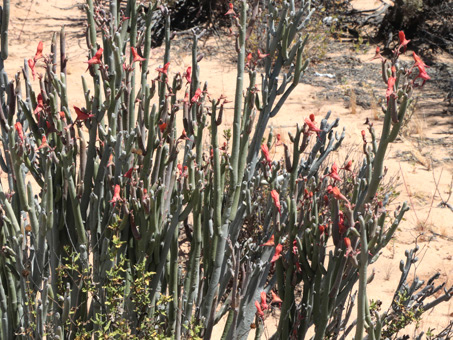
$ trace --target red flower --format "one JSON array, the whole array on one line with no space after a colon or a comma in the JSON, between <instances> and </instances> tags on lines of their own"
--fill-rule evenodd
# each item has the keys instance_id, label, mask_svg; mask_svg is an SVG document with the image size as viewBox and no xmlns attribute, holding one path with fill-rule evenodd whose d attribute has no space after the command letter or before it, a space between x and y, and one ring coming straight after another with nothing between
<instances>
[{"instance_id":1,"label":"red flower","mask_svg":"<svg viewBox=\"0 0 453 340\"><path fill-rule=\"evenodd\" d=\"M269 150L266 144L262 144L261 146L261 150L265 158L268 164L270 168L272 164L272 160L269 153Z\"/></svg>"},{"instance_id":2,"label":"red flower","mask_svg":"<svg viewBox=\"0 0 453 340\"><path fill-rule=\"evenodd\" d=\"M268 54L261 53L260 49L257 50L258 55L258 59L260 60L265 58L266 57L270 55Z\"/></svg>"},{"instance_id":3,"label":"red flower","mask_svg":"<svg viewBox=\"0 0 453 340\"><path fill-rule=\"evenodd\" d=\"M250 65L252 58L252 53L248 53L247 58L246 56L247 63L246 61L246 66L250 66Z\"/></svg>"},{"instance_id":4,"label":"red flower","mask_svg":"<svg viewBox=\"0 0 453 340\"><path fill-rule=\"evenodd\" d=\"M44 134L41 141L41 145L35 150L38 150L49 147L48 142L47 144L47 139L45 135Z\"/></svg>"},{"instance_id":5,"label":"red flower","mask_svg":"<svg viewBox=\"0 0 453 340\"><path fill-rule=\"evenodd\" d=\"M36 76L35 69L35 63L33 59L28 59L28 65L32 73L33 80L35 80L35 74Z\"/></svg>"},{"instance_id":6,"label":"red flower","mask_svg":"<svg viewBox=\"0 0 453 340\"><path fill-rule=\"evenodd\" d=\"M342 168L341 169L352 172L352 160L349 160L347 164Z\"/></svg>"},{"instance_id":7,"label":"red flower","mask_svg":"<svg viewBox=\"0 0 453 340\"><path fill-rule=\"evenodd\" d=\"M344 256L346 257L350 256L354 256L360 254L360 250L354 250L352 247L350 239L347 237L343 238L343 240L346 247L346 252Z\"/></svg>"},{"instance_id":8,"label":"red flower","mask_svg":"<svg viewBox=\"0 0 453 340\"><path fill-rule=\"evenodd\" d=\"M160 128L161 133L164 133L165 129L166 131L167 125L166 123L163 123L159 125L159 130Z\"/></svg>"},{"instance_id":9,"label":"red flower","mask_svg":"<svg viewBox=\"0 0 453 340\"><path fill-rule=\"evenodd\" d=\"M406 51L407 46L410 41L411 40L406 40L405 35L403 31L400 31L399 34L399 40L400 44L398 48L398 52L402 47L405 47L405 50L403 51Z\"/></svg>"},{"instance_id":10,"label":"red flower","mask_svg":"<svg viewBox=\"0 0 453 340\"><path fill-rule=\"evenodd\" d=\"M146 59L140 56L137 51L134 47L131 47L131 51L133 56L133 60L132 63L145 61Z\"/></svg>"},{"instance_id":11,"label":"red flower","mask_svg":"<svg viewBox=\"0 0 453 340\"><path fill-rule=\"evenodd\" d=\"M396 75L396 67L394 66L391 67L392 76L395 77Z\"/></svg>"},{"instance_id":12,"label":"red flower","mask_svg":"<svg viewBox=\"0 0 453 340\"><path fill-rule=\"evenodd\" d=\"M16 122L15 124L15 128L17 133L19 137L22 142L24 141L24 137L22 124L20 122Z\"/></svg>"},{"instance_id":13,"label":"red flower","mask_svg":"<svg viewBox=\"0 0 453 340\"><path fill-rule=\"evenodd\" d=\"M43 43L41 40L38 44L37 50L33 60L35 62L43 57L42 53L43 51Z\"/></svg>"},{"instance_id":14,"label":"red flower","mask_svg":"<svg viewBox=\"0 0 453 340\"><path fill-rule=\"evenodd\" d=\"M413 58L415 62L414 66L418 67L422 66L423 67L428 67L418 55L414 52L413 53Z\"/></svg>"},{"instance_id":15,"label":"red flower","mask_svg":"<svg viewBox=\"0 0 453 340\"><path fill-rule=\"evenodd\" d=\"M419 73L415 79L414 78L414 82L417 78L419 78L423 79L422 87L424 85L426 81L431 79L424 68L419 66Z\"/></svg>"},{"instance_id":16,"label":"red flower","mask_svg":"<svg viewBox=\"0 0 453 340\"><path fill-rule=\"evenodd\" d=\"M327 176L332 178L333 179L337 181L341 181L341 179L338 174L338 168L336 164L337 163L333 163L332 168L331 166L331 171Z\"/></svg>"},{"instance_id":17,"label":"red flower","mask_svg":"<svg viewBox=\"0 0 453 340\"><path fill-rule=\"evenodd\" d=\"M330 184L327 188L327 192L332 194L333 195L335 199L339 200L343 200L349 203L348 199L342 194L338 188L339 187L332 187Z\"/></svg>"},{"instance_id":18,"label":"red flower","mask_svg":"<svg viewBox=\"0 0 453 340\"><path fill-rule=\"evenodd\" d=\"M281 303L283 302L279 296L275 293L272 291L271 290L272 299L271 304L277 303Z\"/></svg>"},{"instance_id":19,"label":"red flower","mask_svg":"<svg viewBox=\"0 0 453 340\"><path fill-rule=\"evenodd\" d=\"M371 60L380 59L382 62L384 59L380 53L380 49L378 45L376 48L375 55Z\"/></svg>"},{"instance_id":20,"label":"red flower","mask_svg":"<svg viewBox=\"0 0 453 340\"><path fill-rule=\"evenodd\" d=\"M272 190L271 192L271 196L274 202L274 205L277 209L279 213L280 215L281 213L281 205L279 199L279 195L277 191L276 190Z\"/></svg>"},{"instance_id":21,"label":"red flower","mask_svg":"<svg viewBox=\"0 0 453 340\"><path fill-rule=\"evenodd\" d=\"M266 294L263 290L260 295L261 297L261 308L263 311L267 309L268 309L268 305L266 300L267 298Z\"/></svg>"},{"instance_id":22,"label":"red flower","mask_svg":"<svg viewBox=\"0 0 453 340\"><path fill-rule=\"evenodd\" d=\"M318 135L321 130L315 126L314 122L310 119L309 118L305 118L305 124L308 126L309 130L307 131L312 132L316 132Z\"/></svg>"},{"instance_id":23,"label":"red flower","mask_svg":"<svg viewBox=\"0 0 453 340\"><path fill-rule=\"evenodd\" d=\"M130 169L122 176L130 179L132 178L132 174L135 167L134 166L130 168Z\"/></svg>"},{"instance_id":24,"label":"red flower","mask_svg":"<svg viewBox=\"0 0 453 340\"><path fill-rule=\"evenodd\" d=\"M73 106L74 109L77 115L77 119L76 120L84 121L90 118L94 117L94 114L88 114L83 111L79 108L75 106Z\"/></svg>"},{"instance_id":25,"label":"red flower","mask_svg":"<svg viewBox=\"0 0 453 340\"><path fill-rule=\"evenodd\" d=\"M110 200L110 203L115 203L122 200L120 196L120 192L121 188L119 184L116 184L114 188L114 194L112 200Z\"/></svg>"},{"instance_id":26,"label":"red flower","mask_svg":"<svg viewBox=\"0 0 453 340\"><path fill-rule=\"evenodd\" d=\"M313 122L314 124L315 120L315 115L314 114L310 114L309 117L312 123Z\"/></svg>"},{"instance_id":27,"label":"red flower","mask_svg":"<svg viewBox=\"0 0 453 340\"><path fill-rule=\"evenodd\" d=\"M191 100L191 103L194 103L198 101L201 94L202 94L202 90L199 88L198 88L195 93Z\"/></svg>"},{"instance_id":28,"label":"red flower","mask_svg":"<svg viewBox=\"0 0 453 340\"><path fill-rule=\"evenodd\" d=\"M232 15L236 16L236 14L234 10L234 7L232 3L229 3L229 10L224 14L227 15Z\"/></svg>"},{"instance_id":29,"label":"red flower","mask_svg":"<svg viewBox=\"0 0 453 340\"><path fill-rule=\"evenodd\" d=\"M261 308L259 301L255 301L255 304L257 311L258 316L262 318L264 315L264 313Z\"/></svg>"},{"instance_id":30,"label":"red flower","mask_svg":"<svg viewBox=\"0 0 453 340\"><path fill-rule=\"evenodd\" d=\"M276 144L274 145L279 146L280 146L282 145L281 134L277 134L276 137Z\"/></svg>"},{"instance_id":31,"label":"red flower","mask_svg":"<svg viewBox=\"0 0 453 340\"><path fill-rule=\"evenodd\" d=\"M169 75L167 74L170 63L171 62L169 62L165 64L163 68L157 68L156 71L159 71L157 72L167 75L165 76Z\"/></svg>"},{"instance_id":32,"label":"red flower","mask_svg":"<svg viewBox=\"0 0 453 340\"><path fill-rule=\"evenodd\" d=\"M413 58L415 62L416 63L412 66L415 67L417 67L419 69L419 73L415 79L414 78L414 82L417 78L419 78L423 79L422 87L426 81L431 79L429 75L427 73L425 67L428 67L418 55L414 52L413 53Z\"/></svg>"},{"instance_id":33,"label":"red flower","mask_svg":"<svg viewBox=\"0 0 453 340\"><path fill-rule=\"evenodd\" d=\"M280 244L278 244L275 249L275 253L271 260L271 263L273 263L279 259L280 258L283 246Z\"/></svg>"},{"instance_id":34,"label":"red flower","mask_svg":"<svg viewBox=\"0 0 453 340\"><path fill-rule=\"evenodd\" d=\"M295 239L293 242L293 251L292 249L293 254L297 256L298 255L298 251L297 242Z\"/></svg>"},{"instance_id":35,"label":"red flower","mask_svg":"<svg viewBox=\"0 0 453 340\"><path fill-rule=\"evenodd\" d=\"M183 129L182 132L181 136L177 139L179 140L190 140L187 135L185 129Z\"/></svg>"},{"instance_id":36,"label":"red flower","mask_svg":"<svg viewBox=\"0 0 453 340\"><path fill-rule=\"evenodd\" d=\"M186 166L183 167L181 163L177 164L177 167L179 171L179 175L182 177L187 177L187 173L188 167Z\"/></svg>"},{"instance_id":37,"label":"red flower","mask_svg":"<svg viewBox=\"0 0 453 340\"><path fill-rule=\"evenodd\" d=\"M90 59L86 62L89 65L87 69L88 70L90 66L98 64L101 64L101 58L103 51L103 49L101 48L99 48L95 55Z\"/></svg>"},{"instance_id":38,"label":"red flower","mask_svg":"<svg viewBox=\"0 0 453 340\"><path fill-rule=\"evenodd\" d=\"M396 80L396 78L394 77L389 77L388 80L387 84L388 86L386 93L386 95L387 101L388 101L390 97L394 92L394 87Z\"/></svg>"},{"instance_id":39,"label":"red flower","mask_svg":"<svg viewBox=\"0 0 453 340\"><path fill-rule=\"evenodd\" d=\"M273 246L275 245L274 240L274 239L275 238L273 234L268 241L261 245L259 246Z\"/></svg>"},{"instance_id":40,"label":"red flower","mask_svg":"<svg viewBox=\"0 0 453 340\"><path fill-rule=\"evenodd\" d=\"M185 80L186 78L187 83L191 83L191 74L192 68L189 66L186 71L184 77L185 75Z\"/></svg>"},{"instance_id":41,"label":"red flower","mask_svg":"<svg viewBox=\"0 0 453 340\"><path fill-rule=\"evenodd\" d=\"M34 111L34 114L37 115L38 115L38 122L39 120L39 112L43 111L44 107L43 100L41 93L39 93L37 99L37 105Z\"/></svg>"}]
</instances>

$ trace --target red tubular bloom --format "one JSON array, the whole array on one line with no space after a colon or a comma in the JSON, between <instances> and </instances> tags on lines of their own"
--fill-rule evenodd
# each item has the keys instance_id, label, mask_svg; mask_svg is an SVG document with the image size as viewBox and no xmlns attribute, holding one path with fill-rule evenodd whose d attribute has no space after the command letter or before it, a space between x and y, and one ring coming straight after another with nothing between
<instances>
[{"instance_id":1,"label":"red tubular bloom","mask_svg":"<svg viewBox=\"0 0 453 340\"><path fill-rule=\"evenodd\" d=\"M266 160L266 161L269 165L269 167L271 167L272 161L271 156L270 158L269 150L266 144L262 144L261 146L261 150Z\"/></svg>"},{"instance_id":2,"label":"red tubular bloom","mask_svg":"<svg viewBox=\"0 0 453 340\"><path fill-rule=\"evenodd\" d=\"M166 123L163 123L159 125L159 130L160 128L161 133L164 133L165 129L166 131L167 125Z\"/></svg>"},{"instance_id":3,"label":"red tubular bloom","mask_svg":"<svg viewBox=\"0 0 453 340\"><path fill-rule=\"evenodd\" d=\"M418 78L424 79L423 80L422 86L424 85L426 81L431 79L429 75L427 73L425 67L428 67L418 55L414 52L413 53L413 58L415 62L414 66L412 67L416 67L419 69L419 73L417 76L414 80L414 81Z\"/></svg>"},{"instance_id":4,"label":"red tubular bloom","mask_svg":"<svg viewBox=\"0 0 453 340\"><path fill-rule=\"evenodd\" d=\"M418 55L414 52L413 53L413 58L415 62L414 66L418 67L420 66L424 67L428 67Z\"/></svg>"},{"instance_id":5,"label":"red tubular bloom","mask_svg":"<svg viewBox=\"0 0 453 340\"><path fill-rule=\"evenodd\" d=\"M177 139L179 140L190 140L187 135L186 131L183 129L182 132L181 136Z\"/></svg>"},{"instance_id":6,"label":"red tubular bloom","mask_svg":"<svg viewBox=\"0 0 453 340\"><path fill-rule=\"evenodd\" d=\"M265 57L269 56L269 54L265 54L260 51L260 49L257 50L258 55L258 59L260 60L265 58Z\"/></svg>"},{"instance_id":7,"label":"red tubular bloom","mask_svg":"<svg viewBox=\"0 0 453 340\"><path fill-rule=\"evenodd\" d=\"M22 124L20 122L16 122L15 124L15 128L17 133L19 137L22 142L24 141L24 137Z\"/></svg>"},{"instance_id":8,"label":"red tubular bloom","mask_svg":"<svg viewBox=\"0 0 453 340\"><path fill-rule=\"evenodd\" d=\"M311 119L307 118L304 119L305 123L308 127L309 128L309 132L316 132L318 135L321 131L321 130L315 126L315 125Z\"/></svg>"},{"instance_id":9,"label":"red tubular bloom","mask_svg":"<svg viewBox=\"0 0 453 340\"><path fill-rule=\"evenodd\" d=\"M315 115L314 114L310 114L309 117L312 123L313 122L314 124L315 120Z\"/></svg>"},{"instance_id":10,"label":"red tubular bloom","mask_svg":"<svg viewBox=\"0 0 453 340\"><path fill-rule=\"evenodd\" d=\"M229 3L229 10L223 15L232 15L236 16L236 14L234 10L234 7L232 3Z\"/></svg>"},{"instance_id":11,"label":"red tubular bloom","mask_svg":"<svg viewBox=\"0 0 453 340\"><path fill-rule=\"evenodd\" d=\"M264 313L262 309L261 308L259 301L255 301L255 305L257 310L256 314L257 312L258 316L262 318L264 315Z\"/></svg>"},{"instance_id":12,"label":"red tubular bloom","mask_svg":"<svg viewBox=\"0 0 453 340\"><path fill-rule=\"evenodd\" d=\"M345 233L347 229L345 225L344 224L344 213L341 211L339 211L338 216L338 222L339 232L340 234L344 234Z\"/></svg>"},{"instance_id":13,"label":"red tubular bloom","mask_svg":"<svg viewBox=\"0 0 453 340\"><path fill-rule=\"evenodd\" d=\"M331 172L326 176L328 176L337 181L341 181L341 179L338 174L338 168L336 164L337 163L334 163L331 168Z\"/></svg>"},{"instance_id":14,"label":"red tubular bloom","mask_svg":"<svg viewBox=\"0 0 453 340\"><path fill-rule=\"evenodd\" d=\"M389 77L388 80L388 84L387 82L388 87L386 93L386 95L387 101L393 93L394 91L394 87L396 80L396 78L394 77Z\"/></svg>"},{"instance_id":15,"label":"red tubular bloom","mask_svg":"<svg viewBox=\"0 0 453 340\"><path fill-rule=\"evenodd\" d=\"M41 145L35 150L38 150L49 147L48 142L47 144L47 139L45 135L44 134L41 141Z\"/></svg>"},{"instance_id":16,"label":"red tubular bloom","mask_svg":"<svg viewBox=\"0 0 453 340\"><path fill-rule=\"evenodd\" d=\"M89 65L88 69L91 65L101 64L101 58L103 51L103 49L101 48L99 48L95 55L90 59L85 63L88 63Z\"/></svg>"},{"instance_id":17,"label":"red tubular bloom","mask_svg":"<svg viewBox=\"0 0 453 340\"><path fill-rule=\"evenodd\" d=\"M342 194L338 188L339 187L332 187L330 184L327 188L327 192L332 194L333 195L335 199L339 200L343 200L349 203L348 199Z\"/></svg>"},{"instance_id":18,"label":"red tubular bloom","mask_svg":"<svg viewBox=\"0 0 453 340\"><path fill-rule=\"evenodd\" d=\"M394 76L395 78L396 72L396 67L394 66L391 67L392 76Z\"/></svg>"},{"instance_id":19,"label":"red tubular bloom","mask_svg":"<svg viewBox=\"0 0 453 340\"><path fill-rule=\"evenodd\" d=\"M403 31L399 31L399 40L400 44L398 48L399 51L402 47L405 47L405 51L410 40L405 39L405 35Z\"/></svg>"},{"instance_id":20,"label":"red tubular bloom","mask_svg":"<svg viewBox=\"0 0 453 340\"><path fill-rule=\"evenodd\" d=\"M165 64L163 68L157 68L156 71L159 71L157 72L167 75L165 76L169 75L167 74L170 63L171 62L169 62Z\"/></svg>"},{"instance_id":21,"label":"red tubular bloom","mask_svg":"<svg viewBox=\"0 0 453 340\"><path fill-rule=\"evenodd\" d=\"M382 62L384 59L380 53L380 49L379 46L377 46L375 52L375 56L370 60L380 59Z\"/></svg>"},{"instance_id":22,"label":"red tubular bloom","mask_svg":"<svg viewBox=\"0 0 453 340\"><path fill-rule=\"evenodd\" d=\"M267 309L268 309L268 305L266 300L267 298L266 294L263 290L263 293L262 291L260 295L261 297L261 308L263 311Z\"/></svg>"},{"instance_id":23,"label":"red tubular bloom","mask_svg":"<svg viewBox=\"0 0 453 340\"><path fill-rule=\"evenodd\" d=\"M75 106L73 106L74 109L77 115L77 119L76 120L84 121L90 118L94 117L94 114L88 114L84 112L79 108Z\"/></svg>"},{"instance_id":24,"label":"red tubular bloom","mask_svg":"<svg viewBox=\"0 0 453 340\"><path fill-rule=\"evenodd\" d=\"M134 166L130 168L130 169L122 176L130 179L132 178L132 174L134 169Z\"/></svg>"},{"instance_id":25,"label":"red tubular bloom","mask_svg":"<svg viewBox=\"0 0 453 340\"><path fill-rule=\"evenodd\" d=\"M35 62L43 57L42 53L43 51L43 43L41 40L38 44L37 50L33 60L35 61L33 62Z\"/></svg>"},{"instance_id":26,"label":"red tubular bloom","mask_svg":"<svg viewBox=\"0 0 453 340\"><path fill-rule=\"evenodd\" d=\"M177 166L177 167L179 171L179 175L182 177L186 177L187 176L187 172L188 168L189 167L185 166L183 168L182 164L178 163Z\"/></svg>"},{"instance_id":27,"label":"red tubular bloom","mask_svg":"<svg viewBox=\"0 0 453 340\"><path fill-rule=\"evenodd\" d=\"M252 53L248 53L247 58L246 56L247 63L246 61L246 66L249 66L251 62L252 58Z\"/></svg>"},{"instance_id":28,"label":"red tubular bloom","mask_svg":"<svg viewBox=\"0 0 453 340\"><path fill-rule=\"evenodd\" d=\"M273 234L268 241L261 245L259 246L273 246L275 245L274 240L275 238Z\"/></svg>"},{"instance_id":29,"label":"red tubular bloom","mask_svg":"<svg viewBox=\"0 0 453 340\"><path fill-rule=\"evenodd\" d=\"M35 74L36 76L35 69L35 61L32 59L28 59L28 65L32 73L33 80L35 80Z\"/></svg>"},{"instance_id":30,"label":"red tubular bloom","mask_svg":"<svg viewBox=\"0 0 453 340\"><path fill-rule=\"evenodd\" d=\"M39 93L37 99L37 105L34 111L34 114L37 115L38 115L38 122L39 120L39 112L43 111L44 107L43 100L41 93Z\"/></svg>"},{"instance_id":31,"label":"red tubular bloom","mask_svg":"<svg viewBox=\"0 0 453 340\"><path fill-rule=\"evenodd\" d=\"M280 244L279 243L276 247L274 256L273 257L272 256L271 263L273 263L279 259L282 251L283 246Z\"/></svg>"},{"instance_id":32,"label":"red tubular bloom","mask_svg":"<svg viewBox=\"0 0 453 340\"><path fill-rule=\"evenodd\" d=\"M414 78L414 82L417 78L419 78L423 79L422 87L424 85L426 81L431 79L429 75L427 73L425 69L419 66L419 73L415 79Z\"/></svg>"},{"instance_id":33,"label":"red tubular bloom","mask_svg":"<svg viewBox=\"0 0 453 340\"><path fill-rule=\"evenodd\" d=\"M132 63L145 61L146 59L140 56L137 51L134 47L131 47L131 51L133 56L133 60Z\"/></svg>"},{"instance_id":34,"label":"red tubular bloom","mask_svg":"<svg viewBox=\"0 0 453 340\"><path fill-rule=\"evenodd\" d=\"M198 101L200 96L201 96L202 92L203 91L199 88L198 88L195 93L191 100L191 103L194 103Z\"/></svg>"},{"instance_id":35,"label":"red tubular bloom","mask_svg":"<svg viewBox=\"0 0 453 340\"><path fill-rule=\"evenodd\" d=\"M184 77L185 75L185 78L187 82L187 83L191 83L191 76L192 68L189 66L186 71Z\"/></svg>"},{"instance_id":36,"label":"red tubular bloom","mask_svg":"<svg viewBox=\"0 0 453 340\"><path fill-rule=\"evenodd\" d=\"M121 188L119 184L116 184L114 188L114 194L112 200L110 200L110 203L115 203L122 200L120 196L120 192Z\"/></svg>"},{"instance_id":37,"label":"red tubular bloom","mask_svg":"<svg viewBox=\"0 0 453 340\"><path fill-rule=\"evenodd\" d=\"M354 254L353 248L352 248L350 239L347 237L346 236L343 240L346 247L346 250L345 257L349 256L351 253L351 255Z\"/></svg>"},{"instance_id":38,"label":"red tubular bloom","mask_svg":"<svg viewBox=\"0 0 453 340\"><path fill-rule=\"evenodd\" d=\"M279 213L280 215L281 213L281 205L279 199L279 195L277 191L276 190L272 190L271 192L271 196L274 202L274 205L277 209Z\"/></svg>"},{"instance_id":39,"label":"red tubular bloom","mask_svg":"<svg viewBox=\"0 0 453 340\"><path fill-rule=\"evenodd\" d=\"M292 249L293 254L297 256L298 255L298 251L297 242L295 239L293 242L293 251Z\"/></svg>"},{"instance_id":40,"label":"red tubular bloom","mask_svg":"<svg viewBox=\"0 0 453 340\"><path fill-rule=\"evenodd\" d=\"M272 291L271 290L272 299L271 304L277 303L281 303L283 302L279 296L275 293Z\"/></svg>"},{"instance_id":41,"label":"red tubular bloom","mask_svg":"<svg viewBox=\"0 0 453 340\"><path fill-rule=\"evenodd\" d=\"M365 130L362 130L361 133L362 138L364 143L367 143L366 138L366 134Z\"/></svg>"},{"instance_id":42,"label":"red tubular bloom","mask_svg":"<svg viewBox=\"0 0 453 340\"><path fill-rule=\"evenodd\" d=\"M349 160L347 164L342 168L341 169L352 172L352 160Z\"/></svg>"}]
</instances>

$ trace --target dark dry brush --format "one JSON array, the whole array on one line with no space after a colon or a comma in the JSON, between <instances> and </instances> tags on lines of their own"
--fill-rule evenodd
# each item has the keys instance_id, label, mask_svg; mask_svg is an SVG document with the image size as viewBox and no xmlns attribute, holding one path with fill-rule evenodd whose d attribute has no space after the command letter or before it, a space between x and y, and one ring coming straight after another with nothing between
<instances>
[{"instance_id":1,"label":"dark dry brush","mask_svg":"<svg viewBox=\"0 0 453 340\"><path fill-rule=\"evenodd\" d=\"M311 115L290 136L291 145L285 145L285 162L272 162L267 151L280 139L271 132L265 137L266 127L300 81L310 63L302 58L308 36L303 32L314 10L307 1L297 10L293 1L286 1L280 6L268 0L264 9L267 14L266 49L246 57L247 30L252 29L245 0L228 12L235 22L238 58L233 128L223 141L219 135L226 97L215 98L199 77L198 35L193 36L192 67L171 77L170 20L168 9L153 2L149 7L129 0L124 14L112 0L107 11L94 6L92 0L86 0L89 75L82 76L85 99L85 108L70 107L66 86L65 30L53 36L48 55L41 44L12 82L7 79L4 63L7 58L9 1L2 1L0 80L1 167L8 177L0 187L1 222L0 235L0 330L2 339L52 338L57 339L116 337L123 338L211 338L213 326L226 316L222 339L245 339L253 323L259 339L271 303L282 308L274 339L304 338L314 328L314 339L342 338L355 329L355 339L379 339L382 332L396 333L401 322L389 331L390 320L369 305L366 293L368 264L377 260L408 209L405 203L392 215L386 211L388 197L381 187L385 151L397 136L416 85L414 67L423 70L420 61L409 70L397 63L399 52L382 64L383 78L388 87L384 124L379 140L371 123L363 134L363 157L360 167L353 172L349 164L323 166L328 155L340 147L345 135L335 131L340 119L330 120L330 112L319 122ZM163 63L156 69L149 65L152 37L151 24L156 10L165 17L165 52ZM43 58L46 72L39 76L39 91L33 90L29 79L37 74L36 62ZM421 313L451 297L451 288L422 306ZM358 280L357 321L349 321L354 299L351 292ZM188 262L180 252L180 239L186 236L191 240ZM398 287L411 302L420 285L414 288ZM260 59L265 66L260 76L254 65ZM146 29L138 31L137 22L144 20ZM182 119L184 130L178 130L176 120ZM295 296L296 289L302 289L301 296Z\"/></svg>"}]
</instances>

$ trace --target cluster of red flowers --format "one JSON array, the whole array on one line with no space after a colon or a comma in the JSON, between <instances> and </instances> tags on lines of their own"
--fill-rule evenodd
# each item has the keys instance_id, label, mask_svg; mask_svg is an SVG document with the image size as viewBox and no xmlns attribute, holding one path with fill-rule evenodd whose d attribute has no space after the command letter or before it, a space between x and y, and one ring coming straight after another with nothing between
<instances>
[{"instance_id":1,"label":"cluster of red flowers","mask_svg":"<svg viewBox=\"0 0 453 340\"><path fill-rule=\"evenodd\" d=\"M38 44L37 50L35 56L34 55L33 59L28 59L28 66L29 66L32 73L33 80L35 80L36 71L35 70L35 66L37 61L43 57L43 53L42 55L43 49L43 43L41 40Z\"/></svg>"},{"instance_id":2,"label":"cluster of red flowers","mask_svg":"<svg viewBox=\"0 0 453 340\"><path fill-rule=\"evenodd\" d=\"M267 295L265 291L262 291L260 295L261 301L255 301L255 306L257 310L256 314L263 319L264 315L264 311L268 309L270 307L267 303ZM272 298L271 303L272 304L276 304L281 305L283 301L281 299L275 292L271 291Z\"/></svg>"}]
</instances>

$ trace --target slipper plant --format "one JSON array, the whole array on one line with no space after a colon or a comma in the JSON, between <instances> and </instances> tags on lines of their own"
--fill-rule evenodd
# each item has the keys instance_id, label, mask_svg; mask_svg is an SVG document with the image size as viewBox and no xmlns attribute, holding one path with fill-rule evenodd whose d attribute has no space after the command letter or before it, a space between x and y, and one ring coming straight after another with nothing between
<instances>
[{"instance_id":1,"label":"slipper plant","mask_svg":"<svg viewBox=\"0 0 453 340\"><path fill-rule=\"evenodd\" d=\"M340 168L326 163L329 155L340 147L346 132L336 132L340 120L308 116L290 136L288 146L267 127L301 80L310 62L303 57L308 35L304 30L314 11L310 1L283 1L282 5L266 0L267 36L265 51L247 51L246 44L257 14L258 0L250 10L245 0L230 5L227 13L234 25L238 61L233 124L228 133L222 119L229 98L209 91L209 85L200 80L198 42L202 34L193 31L192 65L184 70L172 63L170 14L167 8L153 1L146 5L129 0L124 13L115 0L111 0L107 9L86 0L88 57L86 73L82 75L85 103L74 103L67 93L65 30L54 35L49 47L39 42L35 56L26 61L13 82L8 80L4 65L8 55L9 0L4 0L1 14L0 105L1 145L0 165L5 175L0 184L0 330L2 339L64 339L100 337L165 338L211 338L216 324L225 317L222 339L245 339L253 326L259 339L270 309L281 308L275 339L304 339L311 328L315 339L344 337L350 315L352 291L358 281L356 338L379 339L384 318L370 308L366 293L367 266L378 259L381 249L388 244L408 208L404 203L390 219L387 209L388 195L379 190L385 171L383 163L388 145L396 139L416 83L412 70L398 65L399 46L392 60L382 62L388 101L381 135L377 136L371 122L363 133L363 159ZM151 65L152 24L157 12L165 18L165 51L161 65ZM284 148L284 161L274 161L268 151L279 146ZM39 78L39 89L32 87L31 77ZM424 62L416 60L415 67L424 71ZM256 68L257 61L265 62L262 71ZM416 78L427 79L421 70ZM451 289L442 299L451 297Z\"/></svg>"}]
</instances>

